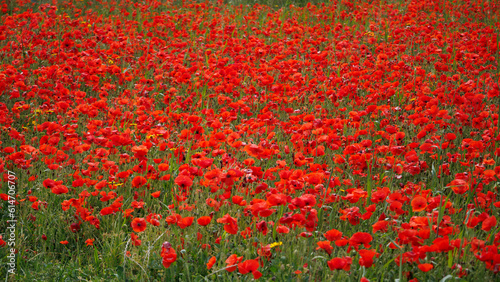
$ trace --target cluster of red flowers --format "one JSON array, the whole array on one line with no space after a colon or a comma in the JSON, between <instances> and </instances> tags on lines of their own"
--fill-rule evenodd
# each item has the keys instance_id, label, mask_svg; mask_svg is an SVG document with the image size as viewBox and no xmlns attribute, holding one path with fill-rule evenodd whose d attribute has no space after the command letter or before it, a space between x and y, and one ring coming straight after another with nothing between
<instances>
[{"instance_id":1,"label":"cluster of red flowers","mask_svg":"<svg viewBox=\"0 0 500 282\"><path fill-rule=\"evenodd\" d=\"M262 243L248 243L259 257L212 256L207 264L207 270L225 259L227 272L251 273L256 280L264 274L277 238L290 244L313 237L317 251L330 256L324 267L350 272L351 266L404 265L407 277L432 270L456 256L462 263L453 264L453 273L463 277L471 265L461 259L469 252L495 274L500 270L500 234L497 222L500 205L497 188L500 175L499 5L493 1L408 1L402 6L369 1L358 6L347 0L275 10L266 6L228 6L186 1L182 6L154 1L108 3L94 8L89 3L41 4L35 11L22 5L1 16L0 47L3 57L0 67L0 170L6 183L7 170L21 170L28 189L17 196L18 204L34 223L39 213L65 214L63 222L71 233L79 234L82 227L96 234L107 232L102 221L128 221L131 246L141 247L145 232L194 233L198 242L186 242L184 237L170 239L161 246L162 265L168 269L186 245L193 244L214 255L222 240L258 238ZM10 198L3 189L0 196L5 202ZM97 8L114 15L104 18ZM71 247L66 237L55 239ZM85 243L98 249L92 238Z\"/></svg>"}]
</instances>

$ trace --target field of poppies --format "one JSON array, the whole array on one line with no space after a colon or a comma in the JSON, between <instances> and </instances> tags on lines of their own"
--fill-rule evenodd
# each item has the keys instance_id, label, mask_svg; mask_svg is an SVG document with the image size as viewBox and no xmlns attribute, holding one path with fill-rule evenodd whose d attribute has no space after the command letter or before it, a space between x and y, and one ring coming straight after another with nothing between
<instances>
[{"instance_id":1,"label":"field of poppies","mask_svg":"<svg viewBox=\"0 0 500 282\"><path fill-rule=\"evenodd\" d=\"M246 281L254 279L277 281L473 281L500 280L500 198L497 191L500 184L500 34L500 2L489 0L438 0L391 1L347 0L308 3L279 0L255 1L56 1L3 0L0 4L0 182L0 279L39 281Z\"/></svg>"}]
</instances>

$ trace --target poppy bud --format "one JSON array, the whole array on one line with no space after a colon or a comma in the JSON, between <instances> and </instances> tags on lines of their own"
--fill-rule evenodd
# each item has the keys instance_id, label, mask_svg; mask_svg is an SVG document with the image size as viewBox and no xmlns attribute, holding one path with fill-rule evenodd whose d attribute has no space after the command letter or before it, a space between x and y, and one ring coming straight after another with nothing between
<instances>
[{"instance_id":1,"label":"poppy bud","mask_svg":"<svg viewBox=\"0 0 500 282\"><path fill-rule=\"evenodd\" d=\"M164 248L168 250L172 247L171 243L170 243L167 241L165 241L162 246Z\"/></svg>"},{"instance_id":2,"label":"poppy bud","mask_svg":"<svg viewBox=\"0 0 500 282\"><path fill-rule=\"evenodd\" d=\"M70 230L74 233L78 232L80 229L80 224L78 223L72 223L70 227Z\"/></svg>"}]
</instances>

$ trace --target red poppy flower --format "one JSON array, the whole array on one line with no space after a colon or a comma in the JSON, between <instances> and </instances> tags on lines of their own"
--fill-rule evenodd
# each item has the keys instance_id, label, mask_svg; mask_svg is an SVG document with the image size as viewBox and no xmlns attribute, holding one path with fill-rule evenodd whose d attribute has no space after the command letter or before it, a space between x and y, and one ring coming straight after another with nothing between
<instances>
[{"instance_id":1,"label":"red poppy flower","mask_svg":"<svg viewBox=\"0 0 500 282\"><path fill-rule=\"evenodd\" d=\"M250 273L258 269L259 267L259 263L257 260L253 259L251 260L245 260L245 261L238 264L238 269L241 274L245 274Z\"/></svg>"},{"instance_id":2,"label":"red poppy flower","mask_svg":"<svg viewBox=\"0 0 500 282\"><path fill-rule=\"evenodd\" d=\"M446 133L445 136L446 140L451 141L455 140L456 139L456 135L453 133Z\"/></svg>"},{"instance_id":3,"label":"red poppy flower","mask_svg":"<svg viewBox=\"0 0 500 282\"><path fill-rule=\"evenodd\" d=\"M164 171L170 170L169 169L169 164L165 163L163 163L158 166L158 170L163 172Z\"/></svg>"},{"instance_id":4,"label":"red poppy flower","mask_svg":"<svg viewBox=\"0 0 500 282\"><path fill-rule=\"evenodd\" d=\"M198 217L197 223L202 226L206 226L206 225L210 224L212 218L208 216L203 216L199 218Z\"/></svg>"},{"instance_id":5,"label":"red poppy flower","mask_svg":"<svg viewBox=\"0 0 500 282\"><path fill-rule=\"evenodd\" d=\"M193 182L190 177L189 177L185 175L179 175L175 180L174 182L182 188L189 188L193 183Z\"/></svg>"},{"instance_id":6,"label":"red poppy flower","mask_svg":"<svg viewBox=\"0 0 500 282\"><path fill-rule=\"evenodd\" d=\"M131 225L134 231L140 233L138 232L143 232L146 228L147 224L146 220L143 218L134 218L132 222L131 221Z\"/></svg>"},{"instance_id":7,"label":"red poppy flower","mask_svg":"<svg viewBox=\"0 0 500 282\"><path fill-rule=\"evenodd\" d=\"M429 263L425 263L423 264L419 264L418 267L421 271L426 272L427 272L433 269L435 267L431 264Z\"/></svg>"},{"instance_id":8,"label":"red poppy flower","mask_svg":"<svg viewBox=\"0 0 500 282\"><path fill-rule=\"evenodd\" d=\"M454 179L454 180L450 182L447 186L451 188L455 194L463 194L469 190L469 186L467 182L465 180L461 179Z\"/></svg>"},{"instance_id":9,"label":"red poppy flower","mask_svg":"<svg viewBox=\"0 0 500 282\"><path fill-rule=\"evenodd\" d=\"M162 258L162 263L165 268L169 268L171 264L175 262L177 258L177 255L174 249L169 242L164 242L162 245L162 250L160 255Z\"/></svg>"},{"instance_id":10,"label":"red poppy flower","mask_svg":"<svg viewBox=\"0 0 500 282\"><path fill-rule=\"evenodd\" d=\"M171 215L166 217L165 220L168 224L175 224L180 220L182 219L181 215L177 214L175 214L175 213Z\"/></svg>"},{"instance_id":11,"label":"red poppy flower","mask_svg":"<svg viewBox=\"0 0 500 282\"><path fill-rule=\"evenodd\" d=\"M214 256L212 256L209 260L207 264L207 269L211 269L216 262L216 257Z\"/></svg>"},{"instance_id":12,"label":"red poppy flower","mask_svg":"<svg viewBox=\"0 0 500 282\"><path fill-rule=\"evenodd\" d=\"M352 263L352 258L348 257L344 257L342 258L334 258L327 262L328 266L332 271L335 270L342 270L349 271Z\"/></svg>"},{"instance_id":13,"label":"red poppy flower","mask_svg":"<svg viewBox=\"0 0 500 282\"><path fill-rule=\"evenodd\" d=\"M42 182L44 183L42 183L45 188L52 188L56 186L57 184L57 182L51 179L47 179Z\"/></svg>"},{"instance_id":14,"label":"red poppy flower","mask_svg":"<svg viewBox=\"0 0 500 282\"><path fill-rule=\"evenodd\" d=\"M148 148L146 146L142 145L138 146L136 146L132 147L132 153L133 151L135 153L135 157L139 159L142 158L143 158L147 155L148 151Z\"/></svg>"},{"instance_id":15,"label":"red poppy flower","mask_svg":"<svg viewBox=\"0 0 500 282\"><path fill-rule=\"evenodd\" d=\"M131 239L132 245L136 246L140 246L142 242L140 241L142 240L139 240L137 235L135 233L131 233Z\"/></svg>"},{"instance_id":16,"label":"red poppy flower","mask_svg":"<svg viewBox=\"0 0 500 282\"><path fill-rule=\"evenodd\" d=\"M287 227L283 225L279 225L276 229L276 231L280 234L288 234L290 231L291 230Z\"/></svg>"},{"instance_id":17,"label":"red poppy flower","mask_svg":"<svg viewBox=\"0 0 500 282\"><path fill-rule=\"evenodd\" d=\"M325 250L330 256L333 250L333 246L332 248L331 243L330 241L320 241L318 242L317 243L318 247L315 249L318 250L322 249Z\"/></svg>"},{"instance_id":18,"label":"red poppy flower","mask_svg":"<svg viewBox=\"0 0 500 282\"><path fill-rule=\"evenodd\" d=\"M379 255L378 254L375 250L369 250L363 249L359 251L359 253L361 257L359 260L359 263L360 265L368 268L372 266L373 264L373 259L375 255Z\"/></svg>"},{"instance_id":19,"label":"red poppy flower","mask_svg":"<svg viewBox=\"0 0 500 282\"><path fill-rule=\"evenodd\" d=\"M238 205L240 205L243 200L243 197L236 195L232 197L232 203Z\"/></svg>"},{"instance_id":20,"label":"red poppy flower","mask_svg":"<svg viewBox=\"0 0 500 282\"><path fill-rule=\"evenodd\" d=\"M65 39L61 44L61 45L63 48L68 49L72 48L74 46L74 42L70 39L69 38L65 38Z\"/></svg>"},{"instance_id":21,"label":"red poppy flower","mask_svg":"<svg viewBox=\"0 0 500 282\"><path fill-rule=\"evenodd\" d=\"M260 265L258 261L256 260L247 260L243 262L238 264L238 269L241 274L243 274L252 273L255 280L259 279L262 275L257 269L258 269Z\"/></svg>"},{"instance_id":22,"label":"red poppy flower","mask_svg":"<svg viewBox=\"0 0 500 282\"><path fill-rule=\"evenodd\" d=\"M146 221L150 223L154 226L160 226L160 221L158 220L162 218L162 216L161 215L153 213L151 213L146 217Z\"/></svg>"},{"instance_id":23,"label":"red poppy flower","mask_svg":"<svg viewBox=\"0 0 500 282\"><path fill-rule=\"evenodd\" d=\"M197 165L204 169L210 167L212 165L214 160L210 158L206 158L204 157L200 159Z\"/></svg>"},{"instance_id":24,"label":"red poppy flower","mask_svg":"<svg viewBox=\"0 0 500 282\"><path fill-rule=\"evenodd\" d=\"M330 229L332 230L327 231L324 235L328 241L335 241L341 238L343 234L343 233L338 230L334 229Z\"/></svg>"},{"instance_id":25,"label":"red poppy flower","mask_svg":"<svg viewBox=\"0 0 500 282\"><path fill-rule=\"evenodd\" d=\"M263 152L262 148L257 145L253 144L249 144L251 145L246 145L244 149L249 155L256 158L260 158L260 154Z\"/></svg>"},{"instance_id":26,"label":"red poppy flower","mask_svg":"<svg viewBox=\"0 0 500 282\"><path fill-rule=\"evenodd\" d=\"M411 202L411 205L414 212L418 212L424 210L427 206L427 199L421 196L415 196Z\"/></svg>"},{"instance_id":27,"label":"red poppy flower","mask_svg":"<svg viewBox=\"0 0 500 282\"><path fill-rule=\"evenodd\" d=\"M483 221L482 226L482 230L488 232L494 227L497 225L497 220L495 216L491 216L489 217Z\"/></svg>"},{"instance_id":28,"label":"red poppy flower","mask_svg":"<svg viewBox=\"0 0 500 282\"><path fill-rule=\"evenodd\" d=\"M379 231L383 233L387 232L387 228L389 224L389 221L381 220L383 221L379 221L372 225L373 230L372 232L374 233L379 232Z\"/></svg>"},{"instance_id":29,"label":"red poppy flower","mask_svg":"<svg viewBox=\"0 0 500 282\"><path fill-rule=\"evenodd\" d=\"M101 208L100 214L104 216L107 215L114 213L114 208L112 207L106 207L102 209Z\"/></svg>"},{"instance_id":30,"label":"red poppy flower","mask_svg":"<svg viewBox=\"0 0 500 282\"><path fill-rule=\"evenodd\" d=\"M353 234L349 240L349 243L350 247L354 247L357 251L359 245L364 245L365 248L369 248L370 246L369 242L370 243L373 239L372 237L369 233L363 232L358 232L354 234Z\"/></svg>"},{"instance_id":31,"label":"red poppy flower","mask_svg":"<svg viewBox=\"0 0 500 282\"><path fill-rule=\"evenodd\" d=\"M271 194L271 195L267 197L267 202L268 202L270 206L276 206L285 205L287 202L287 196L283 194Z\"/></svg>"},{"instance_id":32,"label":"red poppy flower","mask_svg":"<svg viewBox=\"0 0 500 282\"><path fill-rule=\"evenodd\" d=\"M136 176L132 181L132 185L134 188L138 188L146 184L147 183L147 179L142 176Z\"/></svg>"},{"instance_id":33,"label":"red poppy flower","mask_svg":"<svg viewBox=\"0 0 500 282\"><path fill-rule=\"evenodd\" d=\"M452 250L453 250L453 248L450 244L450 241L448 236L446 236L444 237L435 239L431 247L435 252L446 252Z\"/></svg>"},{"instance_id":34,"label":"red poppy flower","mask_svg":"<svg viewBox=\"0 0 500 282\"><path fill-rule=\"evenodd\" d=\"M307 176L307 182L312 185L314 186L322 183L323 181L324 175L320 173L312 173Z\"/></svg>"},{"instance_id":35,"label":"red poppy flower","mask_svg":"<svg viewBox=\"0 0 500 282\"><path fill-rule=\"evenodd\" d=\"M68 188L66 186L62 185L58 185L56 186L51 188L52 193L57 195L61 194L65 194L69 192Z\"/></svg>"},{"instance_id":36,"label":"red poppy flower","mask_svg":"<svg viewBox=\"0 0 500 282\"><path fill-rule=\"evenodd\" d=\"M232 272L236 270L238 263L242 261L243 257L239 257L235 254L232 254L227 258L225 262L227 265L226 269L228 272Z\"/></svg>"},{"instance_id":37,"label":"red poppy flower","mask_svg":"<svg viewBox=\"0 0 500 282\"><path fill-rule=\"evenodd\" d=\"M192 225L193 221L194 221L194 217L185 217L178 221L177 224L181 229L184 229Z\"/></svg>"},{"instance_id":38,"label":"red poppy flower","mask_svg":"<svg viewBox=\"0 0 500 282\"><path fill-rule=\"evenodd\" d=\"M224 230L229 233L232 234L237 234L238 230L238 227L236 218L231 217L228 213L224 217L217 219L217 222L220 223L224 223Z\"/></svg>"}]
</instances>

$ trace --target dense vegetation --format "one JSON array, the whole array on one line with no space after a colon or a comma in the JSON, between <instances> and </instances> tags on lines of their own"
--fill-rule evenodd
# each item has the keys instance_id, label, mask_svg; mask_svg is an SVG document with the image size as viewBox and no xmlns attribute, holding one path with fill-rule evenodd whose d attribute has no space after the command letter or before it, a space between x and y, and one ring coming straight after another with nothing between
<instances>
[{"instance_id":1,"label":"dense vegetation","mask_svg":"<svg viewBox=\"0 0 500 282\"><path fill-rule=\"evenodd\" d=\"M500 269L500 238L498 185L500 175L499 2L486 0L336 1L321 3L266 2L124 1L10 1L0 3L0 171L2 175L0 222L0 276L18 280L155 281L246 280L375 281L478 280L495 280ZM15 242L15 276L10 273L11 242ZM18 219L13 234L8 227L12 218Z\"/></svg>"}]
</instances>

